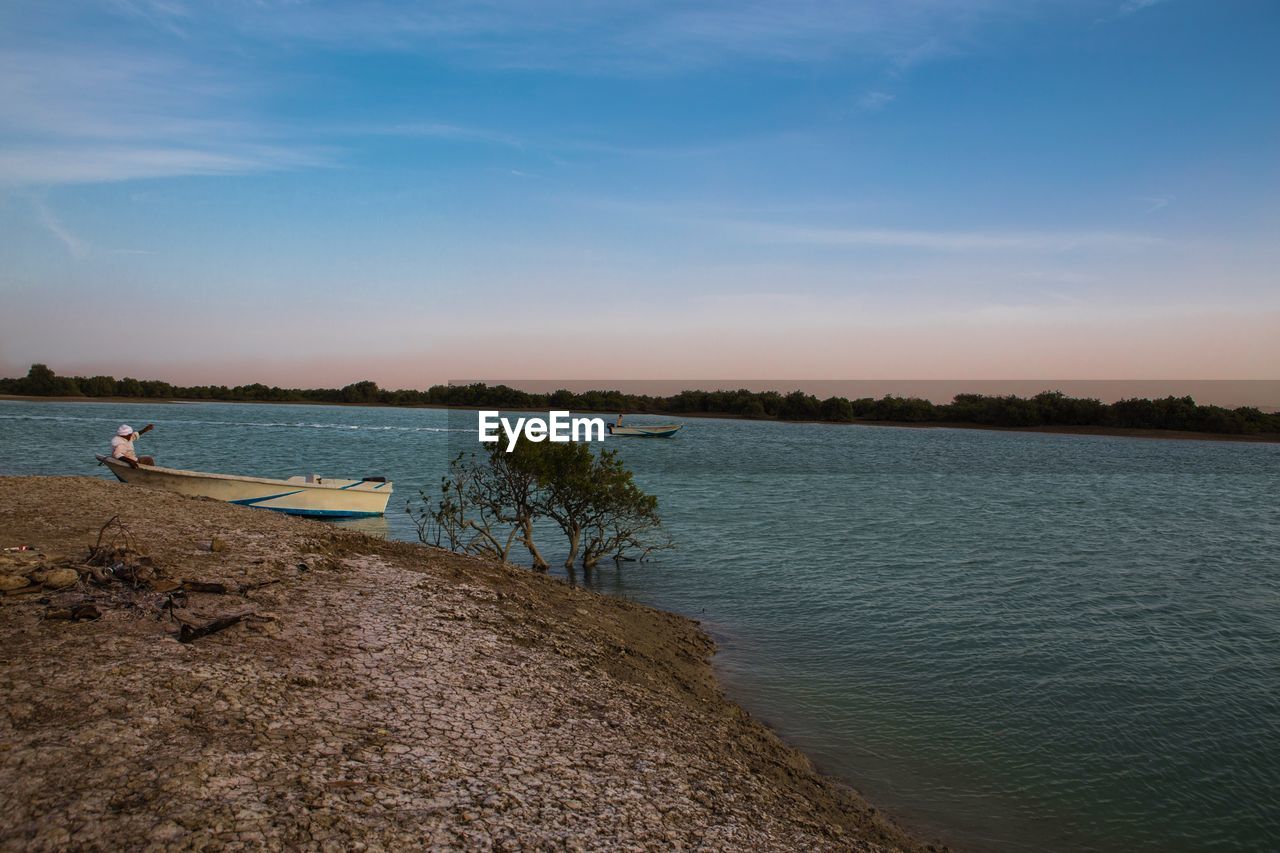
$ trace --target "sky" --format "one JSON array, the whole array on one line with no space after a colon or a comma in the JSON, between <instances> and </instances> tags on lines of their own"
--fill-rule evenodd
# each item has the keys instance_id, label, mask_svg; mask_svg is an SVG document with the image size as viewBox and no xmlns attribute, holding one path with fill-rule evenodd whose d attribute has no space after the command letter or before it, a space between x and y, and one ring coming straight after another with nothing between
<instances>
[{"instance_id":1,"label":"sky","mask_svg":"<svg viewBox=\"0 0 1280 853\"><path fill-rule=\"evenodd\" d=\"M824 2L308 2L304 0L67 0L57 3L0 0L0 375L19 375L36 360L64 373L129 375L180 382L337 386L369 377L387 387L419 387L463 377L573 378L1280 379L1280 5L1272 0L924 0Z\"/></svg>"}]
</instances>

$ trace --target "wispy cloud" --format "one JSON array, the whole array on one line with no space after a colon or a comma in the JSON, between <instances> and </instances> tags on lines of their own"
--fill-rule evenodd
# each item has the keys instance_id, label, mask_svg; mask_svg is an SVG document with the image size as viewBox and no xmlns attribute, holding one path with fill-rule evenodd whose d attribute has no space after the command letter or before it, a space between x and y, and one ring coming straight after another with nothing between
<instances>
[{"instance_id":1,"label":"wispy cloud","mask_svg":"<svg viewBox=\"0 0 1280 853\"><path fill-rule=\"evenodd\" d=\"M1044 270L1033 270L1019 273L1017 278L1041 284L1056 285L1087 285L1096 283L1098 279L1098 274L1059 269L1048 269ZM1076 298L1054 292L1055 298L1060 299Z\"/></svg>"},{"instance_id":2,"label":"wispy cloud","mask_svg":"<svg viewBox=\"0 0 1280 853\"><path fill-rule=\"evenodd\" d=\"M119 11L179 37L186 38L188 34L185 24L191 17L191 11L182 3L171 0L111 0L111 5Z\"/></svg>"},{"instance_id":3,"label":"wispy cloud","mask_svg":"<svg viewBox=\"0 0 1280 853\"><path fill-rule=\"evenodd\" d=\"M8 137L73 135L105 139L133 138L142 135L219 137L245 131L244 121L235 115L236 101L246 94L244 86L223 73L191 61L152 52L48 40L40 45L0 45L0 72L6 84L0 89L0 127Z\"/></svg>"},{"instance_id":4,"label":"wispy cloud","mask_svg":"<svg viewBox=\"0 0 1280 853\"><path fill-rule=\"evenodd\" d=\"M18 45L12 36L0 38L0 184L12 186L96 182L191 175L239 174L320 165L327 161L327 151L312 143L295 144L280 138L278 129L254 114L253 104L261 97L255 82L213 64L151 48L134 50L102 40L82 44L49 37Z\"/></svg>"},{"instance_id":5,"label":"wispy cloud","mask_svg":"<svg viewBox=\"0 0 1280 853\"><path fill-rule=\"evenodd\" d=\"M675 160L719 157L731 152L767 146L800 138L803 134L795 132L757 134L695 144L656 144L648 145L548 134L520 136L494 129L439 121L418 121L401 123L357 124L323 128L323 132L338 138L373 136L419 138L446 141L472 142L505 147L537 155L560 165L567 164L565 158L574 155L599 155L608 157L661 160Z\"/></svg>"},{"instance_id":6,"label":"wispy cloud","mask_svg":"<svg viewBox=\"0 0 1280 853\"><path fill-rule=\"evenodd\" d=\"M864 94L859 100L859 104L863 110L870 111L877 111L885 107L896 99L896 95L882 91L871 91Z\"/></svg>"},{"instance_id":7,"label":"wispy cloud","mask_svg":"<svg viewBox=\"0 0 1280 853\"><path fill-rule=\"evenodd\" d=\"M1166 244L1161 238L1138 234L1115 232L1054 232L914 230L871 228L840 229L751 223L731 223L730 227L744 237L763 242L834 247L904 249L938 252L1002 252L1007 251L1058 252L1084 248L1101 249L1133 249L1157 247Z\"/></svg>"},{"instance_id":8,"label":"wispy cloud","mask_svg":"<svg viewBox=\"0 0 1280 853\"><path fill-rule=\"evenodd\" d=\"M481 0L452 0L407 6L386 1L301 4L287 0L261 0L253 4L227 4L205 7L204 14L214 16L252 37L320 42L342 50L358 47L423 51L467 65L497 68L543 68L582 73L665 74L747 60L810 64L851 56L882 61L899 68L954 50L976 26L997 16L1022 13L1016 0L912 0L900 3L858 0L835 4L814 0L780 4L766 0L709 0L702 2L620 0L609 4L586 4L571 0ZM172 26L180 15L149 11L157 26Z\"/></svg>"},{"instance_id":9,"label":"wispy cloud","mask_svg":"<svg viewBox=\"0 0 1280 853\"><path fill-rule=\"evenodd\" d=\"M1168 207L1174 201L1174 196L1170 195L1159 196L1139 197L1138 200L1148 205L1145 211L1147 213L1152 213Z\"/></svg>"},{"instance_id":10,"label":"wispy cloud","mask_svg":"<svg viewBox=\"0 0 1280 853\"><path fill-rule=\"evenodd\" d=\"M345 135L360 136L368 135L414 137L490 143L520 149L526 146L521 139L509 134L489 129L435 121L414 121L410 122L343 126L329 129L333 134L341 136Z\"/></svg>"},{"instance_id":11,"label":"wispy cloud","mask_svg":"<svg viewBox=\"0 0 1280 853\"><path fill-rule=\"evenodd\" d=\"M568 74L669 75L743 62L809 65L853 58L894 69L948 53L987 21L1018 12L1017 0L912 0L902 3L856 0L834 6L820 0L801 0L783 5L765 0L667 0L585 4L572 0L444 0L430 4L337 0L321 4L279 0L209 4L172 0L67 0L67 5L20 7L9 32L0 32L0 180L7 185L105 181L174 176L241 174L316 166L331 162L333 151L316 144L317 133L336 139L364 134L400 135L525 148L524 142L508 133L441 120L347 128L287 127L268 107L283 94L272 87L308 84L284 75L258 72L280 48L341 54L353 50L399 51L466 68L551 70ZM655 146L549 139L533 145L544 151L591 152L650 157L715 156L721 145ZM869 91L861 100L862 110L881 110L894 99L892 92Z\"/></svg>"},{"instance_id":12,"label":"wispy cloud","mask_svg":"<svg viewBox=\"0 0 1280 853\"><path fill-rule=\"evenodd\" d=\"M128 255L152 255L156 253L152 250L124 248L105 249L94 245L82 237L65 224L41 192L27 195L35 215L35 221L49 232L66 250L71 257L78 259L104 254L121 256Z\"/></svg>"},{"instance_id":13,"label":"wispy cloud","mask_svg":"<svg viewBox=\"0 0 1280 853\"><path fill-rule=\"evenodd\" d=\"M1154 6L1163 4L1167 0L1125 0L1109 14L1093 20L1095 25L1103 25L1134 15Z\"/></svg>"},{"instance_id":14,"label":"wispy cloud","mask_svg":"<svg viewBox=\"0 0 1280 853\"><path fill-rule=\"evenodd\" d=\"M44 146L0 149L0 185L45 185L112 182L138 179L248 174L273 170L325 166L328 161L321 157L293 150L256 146L231 146L220 150L176 147L148 147L140 141L136 144L111 145L84 143L48 147Z\"/></svg>"},{"instance_id":15,"label":"wispy cloud","mask_svg":"<svg viewBox=\"0 0 1280 853\"><path fill-rule=\"evenodd\" d=\"M1166 0L1128 0L1120 5L1116 11L1116 16L1120 17L1134 14L1148 8L1160 4Z\"/></svg>"},{"instance_id":16,"label":"wispy cloud","mask_svg":"<svg viewBox=\"0 0 1280 853\"><path fill-rule=\"evenodd\" d=\"M44 199L38 196L33 196L32 200L39 222L60 242L64 245L70 255L77 258L84 257L88 245L64 225L47 204Z\"/></svg>"}]
</instances>

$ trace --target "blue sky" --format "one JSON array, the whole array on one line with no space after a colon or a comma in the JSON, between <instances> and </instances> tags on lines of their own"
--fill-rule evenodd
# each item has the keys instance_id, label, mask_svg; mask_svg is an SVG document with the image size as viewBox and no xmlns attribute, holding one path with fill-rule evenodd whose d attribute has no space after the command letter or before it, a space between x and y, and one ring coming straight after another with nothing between
<instances>
[{"instance_id":1,"label":"blue sky","mask_svg":"<svg viewBox=\"0 0 1280 853\"><path fill-rule=\"evenodd\" d=\"M100 371L200 381L338 384L366 377L404 387L466 376L849 378L1274 378L1280 361L1280 51L1280 4L1201 0L908 0L892 3L348 3L127 0L49 4L6 0L0 9L0 367L10 374L39 359L67 372Z\"/></svg>"}]
</instances>

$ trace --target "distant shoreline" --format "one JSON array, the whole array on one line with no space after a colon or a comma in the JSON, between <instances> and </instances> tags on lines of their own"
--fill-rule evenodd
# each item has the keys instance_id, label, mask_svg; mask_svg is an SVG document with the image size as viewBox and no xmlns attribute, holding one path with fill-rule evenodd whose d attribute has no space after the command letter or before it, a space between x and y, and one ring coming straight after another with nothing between
<instances>
[{"instance_id":1,"label":"distant shoreline","mask_svg":"<svg viewBox=\"0 0 1280 853\"><path fill-rule=\"evenodd\" d=\"M1007 427L959 422L918 422L863 420L848 421L790 420L767 418L749 418L729 413L697 412L655 413L635 412L630 414L660 417L739 420L789 424L812 424L836 427L853 426L872 426L917 429L960 429L1005 432L1112 437L1143 439L1262 443L1280 443L1280 433L1240 434L1091 426L1055 426ZM403 409L471 410L472 407L451 406L440 404L415 404L393 405L381 403L355 403L310 401L221 400L169 398L142 399L131 397L61 397L0 394L0 401L149 404L207 403L265 405L292 405ZM507 411L526 411L517 407L503 407ZM599 413L603 411L583 409L583 413Z\"/></svg>"},{"instance_id":2,"label":"distant shoreline","mask_svg":"<svg viewBox=\"0 0 1280 853\"><path fill-rule=\"evenodd\" d=\"M1225 441L1264 443L1280 443L1280 434L1271 433L1253 434L1237 434L1130 428L1083 426L1058 426L1008 427L958 422L919 422L860 420L848 422L826 421L797 421L773 419L752 419L730 414L700 413L678 413L679 418L709 418L739 420L761 420L774 423L823 425L835 427L852 426L871 426L916 429L958 429L1023 433L1037 433L1174 440ZM654 416L662 416L668 413L655 413Z\"/></svg>"}]
</instances>

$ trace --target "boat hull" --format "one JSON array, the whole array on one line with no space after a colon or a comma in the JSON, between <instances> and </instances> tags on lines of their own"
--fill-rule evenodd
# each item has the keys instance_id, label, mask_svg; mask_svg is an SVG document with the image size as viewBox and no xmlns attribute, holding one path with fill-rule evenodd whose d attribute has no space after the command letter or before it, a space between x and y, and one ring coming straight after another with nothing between
<instances>
[{"instance_id":1,"label":"boat hull","mask_svg":"<svg viewBox=\"0 0 1280 853\"><path fill-rule=\"evenodd\" d=\"M614 436L627 437L670 437L682 428L684 424L670 424L666 425L640 426L627 426L609 425L609 434Z\"/></svg>"},{"instance_id":2,"label":"boat hull","mask_svg":"<svg viewBox=\"0 0 1280 853\"><path fill-rule=\"evenodd\" d=\"M150 466L135 468L108 457L97 457L121 482L165 490L196 497L207 497L257 509L265 509L293 515L328 518L370 517L383 515L393 490L393 483L355 480L330 479L308 482L302 477L281 480L206 473Z\"/></svg>"}]
</instances>

